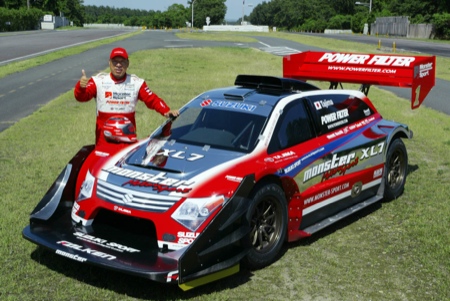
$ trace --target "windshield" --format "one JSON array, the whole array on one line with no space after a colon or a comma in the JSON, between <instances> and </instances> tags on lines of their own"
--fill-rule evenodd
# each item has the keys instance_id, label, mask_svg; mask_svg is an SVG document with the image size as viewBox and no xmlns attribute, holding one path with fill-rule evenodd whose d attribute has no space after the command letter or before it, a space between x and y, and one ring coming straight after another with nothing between
<instances>
[{"instance_id":1,"label":"windshield","mask_svg":"<svg viewBox=\"0 0 450 301\"><path fill-rule=\"evenodd\" d=\"M258 138L266 121L266 117L246 112L240 112L231 110L215 109L210 107L204 108L190 107L185 110L173 121L171 121L159 130L153 137L158 136L184 143L198 145L206 145L215 148L226 149L244 152L251 152L255 146Z\"/></svg>"}]
</instances>

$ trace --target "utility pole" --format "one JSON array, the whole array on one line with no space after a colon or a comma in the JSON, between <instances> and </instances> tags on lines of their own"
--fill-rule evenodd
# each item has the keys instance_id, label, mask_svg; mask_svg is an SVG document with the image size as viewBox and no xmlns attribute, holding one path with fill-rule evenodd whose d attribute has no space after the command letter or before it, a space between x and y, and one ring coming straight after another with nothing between
<instances>
[{"instance_id":1,"label":"utility pole","mask_svg":"<svg viewBox=\"0 0 450 301\"><path fill-rule=\"evenodd\" d=\"M243 0L242 13L241 25L244 25L244 17L245 13L244 15L245 0Z\"/></svg>"},{"instance_id":2,"label":"utility pole","mask_svg":"<svg viewBox=\"0 0 450 301\"><path fill-rule=\"evenodd\" d=\"M194 4L195 0L194 0L191 2L192 6L192 14L191 27L193 30L194 20Z\"/></svg>"}]
</instances>

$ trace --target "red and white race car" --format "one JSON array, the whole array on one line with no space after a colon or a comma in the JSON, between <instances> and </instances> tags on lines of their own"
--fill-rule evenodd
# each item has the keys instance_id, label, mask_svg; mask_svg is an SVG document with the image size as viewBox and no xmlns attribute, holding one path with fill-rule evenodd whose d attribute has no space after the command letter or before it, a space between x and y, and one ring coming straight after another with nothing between
<instances>
[{"instance_id":1,"label":"red and white race car","mask_svg":"<svg viewBox=\"0 0 450 301\"><path fill-rule=\"evenodd\" d=\"M134 142L133 136L127 139L120 116L108 124L108 134L119 133L121 138L102 149L86 145L75 155L31 214L30 223L22 232L25 238L60 255L81 263L89 263L166 283L176 283L186 290L238 272L241 263L252 269L266 266L276 259L283 244L309 236L353 213L383 199L392 200L402 195L408 170L408 154L402 139L412 138L412 133L408 126L383 119L366 95L370 85L393 85L412 89L412 108L418 108L435 83L435 57L319 52L306 52L285 57L283 61L284 76L280 78L267 76L238 75L233 86L208 91L197 96L184 106L179 117L166 122L146 139ZM362 91L329 89L321 90L304 80L327 80L334 87L343 82L362 83ZM114 126L118 119L121 131L115 131Z\"/></svg>"}]
</instances>

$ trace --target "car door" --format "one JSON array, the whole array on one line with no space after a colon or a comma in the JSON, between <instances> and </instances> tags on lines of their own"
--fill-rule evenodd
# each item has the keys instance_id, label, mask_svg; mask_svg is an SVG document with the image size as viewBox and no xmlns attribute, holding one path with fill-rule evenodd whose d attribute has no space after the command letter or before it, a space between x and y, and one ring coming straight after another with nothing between
<instances>
[{"instance_id":1,"label":"car door","mask_svg":"<svg viewBox=\"0 0 450 301\"><path fill-rule=\"evenodd\" d=\"M386 134L375 126L380 117L363 101L354 95L342 93L312 96L307 98L305 102L311 113L317 136L316 140L319 147L311 153L305 155L304 166L294 179L299 187L303 204L303 215L301 225L302 229L319 222L344 210L349 207L375 195L381 182L384 165L383 153L385 146Z\"/></svg>"}]
</instances>

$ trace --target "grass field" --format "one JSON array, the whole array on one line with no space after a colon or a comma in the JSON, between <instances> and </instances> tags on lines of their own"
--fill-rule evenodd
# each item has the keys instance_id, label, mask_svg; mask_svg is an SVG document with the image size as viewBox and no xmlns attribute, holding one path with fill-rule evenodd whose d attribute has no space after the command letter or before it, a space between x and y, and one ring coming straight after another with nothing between
<instances>
[{"instance_id":1,"label":"grass field","mask_svg":"<svg viewBox=\"0 0 450 301\"><path fill-rule=\"evenodd\" d=\"M68 161L81 146L94 142L95 102L79 103L74 100L71 86L67 92L0 134L0 236L2 240L0 247L0 300L346 300L450 300L450 188L450 117L425 107L412 111L408 100L398 98L386 91L372 88L369 95L384 117L408 124L414 132L414 139L405 141L409 154L409 174L404 194L397 200L378 204L319 233L313 237L284 247L281 258L269 267L256 271L242 271L238 274L192 291L183 292L175 286L167 286L142 279L77 263L38 248L21 237L21 231L28 223L29 214ZM199 93L213 87L232 85L237 74L249 73L281 76L281 58L252 49L230 48L209 49L172 49L143 51L132 54L130 71L146 79L150 87L173 108L179 107ZM137 112L138 133L141 138L145 136L164 119L140 105ZM353 47L336 42L331 45L337 50ZM301 41L306 44L320 42L303 36ZM442 73L448 72L448 66L437 66ZM372 51L358 48L364 52Z\"/></svg>"}]
</instances>

